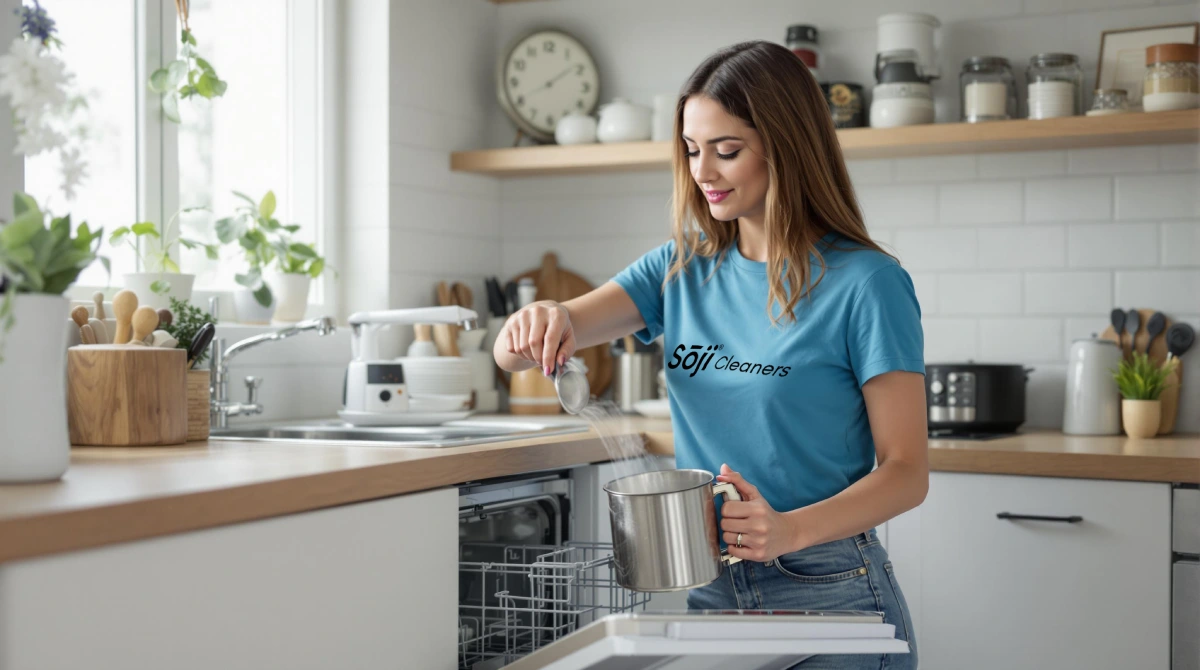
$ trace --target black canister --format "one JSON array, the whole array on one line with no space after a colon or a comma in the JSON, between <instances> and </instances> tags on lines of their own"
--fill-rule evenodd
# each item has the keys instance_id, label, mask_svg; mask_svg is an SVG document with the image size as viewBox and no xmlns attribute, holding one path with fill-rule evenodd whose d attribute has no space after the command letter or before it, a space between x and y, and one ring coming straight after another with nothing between
<instances>
[{"instance_id":1,"label":"black canister","mask_svg":"<svg viewBox=\"0 0 1200 670\"><path fill-rule=\"evenodd\" d=\"M863 88L860 84L848 82L832 82L820 84L827 101L834 124L836 128L855 128L865 126L864 119Z\"/></svg>"}]
</instances>

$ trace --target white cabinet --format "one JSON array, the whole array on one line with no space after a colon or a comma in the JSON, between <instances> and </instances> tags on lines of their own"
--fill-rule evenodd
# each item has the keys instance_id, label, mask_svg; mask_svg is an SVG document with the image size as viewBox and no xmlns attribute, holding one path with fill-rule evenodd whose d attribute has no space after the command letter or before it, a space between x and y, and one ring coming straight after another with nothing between
<instances>
[{"instance_id":1,"label":"white cabinet","mask_svg":"<svg viewBox=\"0 0 1200 670\"><path fill-rule=\"evenodd\" d=\"M9 564L0 566L0 670L59 668L119 669L406 668L453 670L457 665L457 489L444 489Z\"/></svg>"},{"instance_id":2,"label":"white cabinet","mask_svg":"<svg viewBox=\"0 0 1200 670\"><path fill-rule=\"evenodd\" d=\"M1166 484L931 472L929 495L922 506L888 523L887 547L913 615L923 670L1041 668L1063 668L1168 670L1170 660L1170 486ZM996 518L1002 514L1083 518L1078 522Z\"/></svg>"}]
</instances>

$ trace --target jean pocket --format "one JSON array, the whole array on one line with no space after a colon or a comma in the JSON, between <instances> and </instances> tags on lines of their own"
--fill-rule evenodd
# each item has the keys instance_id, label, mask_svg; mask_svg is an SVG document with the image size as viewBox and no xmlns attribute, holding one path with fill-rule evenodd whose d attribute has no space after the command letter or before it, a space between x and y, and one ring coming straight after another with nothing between
<instances>
[{"instance_id":1,"label":"jean pocket","mask_svg":"<svg viewBox=\"0 0 1200 670\"><path fill-rule=\"evenodd\" d=\"M842 547L835 548L822 545L778 557L774 562L777 569L782 575L793 581L808 584L826 584L867 577L868 572L861 556L851 543L851 551L847 551Z\"/></svg>"}]
</instances>

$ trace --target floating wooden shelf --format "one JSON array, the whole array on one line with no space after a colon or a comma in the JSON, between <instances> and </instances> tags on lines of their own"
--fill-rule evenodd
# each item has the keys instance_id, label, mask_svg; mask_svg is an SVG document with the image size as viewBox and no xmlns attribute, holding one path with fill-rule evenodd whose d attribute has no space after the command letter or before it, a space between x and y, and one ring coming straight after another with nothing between
<instances>
[{"instance_id":1,"label":"floating wooden shelf","mask_svg":"<svg viewBox=\"0 0 1200 670\"><path fill-rule=\"evenodd\" d=\"M838 135L846 159L890 158L992 152L1006 152L1152 144L1200 143L1200 109L1173 112L1139 113L1093 117L1082 116L1041 120L1018 120L971 124L961 123L921 125L886 129L864 128L839 130ZM670 165L670 142L646 142L563 146L551 145L457 152L451 153L451 170L487 174L499 177L654 169L664 169Z\"/></svg>"}]
</instances>

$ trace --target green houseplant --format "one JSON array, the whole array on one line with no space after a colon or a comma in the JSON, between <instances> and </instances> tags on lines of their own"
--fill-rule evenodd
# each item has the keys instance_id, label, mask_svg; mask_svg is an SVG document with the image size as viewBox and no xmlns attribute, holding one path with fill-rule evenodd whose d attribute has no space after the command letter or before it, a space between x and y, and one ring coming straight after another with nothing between
<instances>
[{"instance_id":1,"label":"green houseplant","mask_svg":"<svg viewBox=\"0 0 1200 670\"><path fill-rule=\"evenodd\" d=\"M66 402L66 362L72 324L69 318L70 301L62 295L76 280L81 272L98 259L108 268L108 260L97 254L103 230L91 230L85 221L72 231L70 216L49 216L30 195L18 192L13 196L13 218L0 228L0 275L6 276L0 310L0 405L0 424L4 438L0 442L0 482L53 480L61 477L68 467L70 450Z\"/></svg>"},{"instance_id":2,"label":"green houseplant","mask_svg":"<svg viewBox=\"0 0 1200 670\"><path fill-rule=\"evenodd\" d=\"M232 216L216 221L217 238L226 245L236 242L243 251L248 267L247 273L235 275L236 282L249 291L258 305L265 307L274 304L274 320L280 322L294 322L303 318L311 280L320 277L326 266L326 260L317 253L312 245L295 241L293 236L301 227L295 224L284 225L275 218L276 198L272 190L257 201L242 193L234 191L234 195L243 201Z\"/></svg>"},{"instance_id":3,"label":"green houseplant","mask_svg":"<svg viewBox=\"0 0 1200 670\"><path fill-rule=\"evenodd\" d=\"M164 328L172 337L176 339L178 348L188 349L200 328L207 322L217 325L217 318L208 312L185 301L181 301L172 297L170 301L170 308L173 318L171 323ZM200 368L208 356L208 351L200 351L196 358L195 367Z\"/></svg>"},{"instance_id":4,"label":"green houseplant","mask_svg":"<svg viewBox=\"0 0 1200 670\"><path fill-rule=\"evenodd\" d=\"M197 41L188 23L189 13L189 0L176 0L176 7L181 26L179 58L153 72L148 80L149 88L162 96L161 100L163 113L166 118L175 123L181 123L179 109L180 101L195 96L211 99L222 96L227 88L227 82L220 79L212 65L197 52Z\"/></svg>"},{"instance_id":5,"label":"green houseplant","mask_svg":"<svg viewBox=\"0 0 1200 670\"><path fill-rule=\"evenodd\" d=\"M138 294L140 304L152 306L156 309L167 307L169 297L175 297L185 302L190 298L195 275L183 274L172 256L173 251L180 245L189 249L204 248L209 259L218 259L218 245L206 243L182 236L179 219L182 214L198 211L207 211L203 206L179 209L162 228L149 220L118 228L111 233L108 241L113 247L126 242L140 257L143 272L124 274L124 286Z\"/></svg>"},{"instance_id":6,"label":"green houseplant","mask_svg":"<svg viewBox=\"0 0 1200 670\"><path fill-rule=\"evenodd\" d=\"M1140 438L1153 437L1158 431L1161 418L1161 407L1160 396L1166 387L1170 369L1158 366L1146 353L1133 352L1131 359L1122 360L1113 374L1122 397L1122 417L1126 433L1131 437Z\"/></svg>"}]
</instances>

